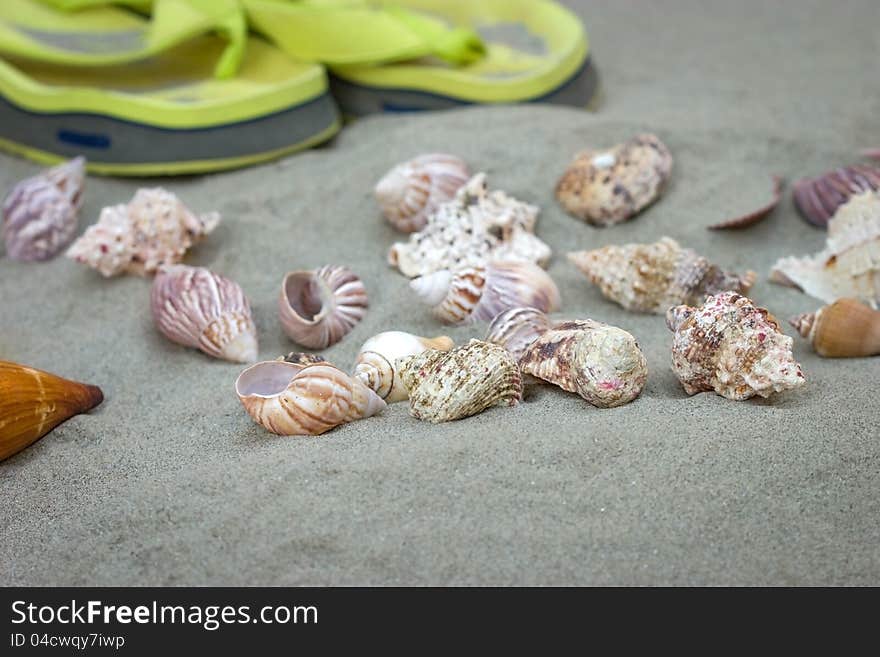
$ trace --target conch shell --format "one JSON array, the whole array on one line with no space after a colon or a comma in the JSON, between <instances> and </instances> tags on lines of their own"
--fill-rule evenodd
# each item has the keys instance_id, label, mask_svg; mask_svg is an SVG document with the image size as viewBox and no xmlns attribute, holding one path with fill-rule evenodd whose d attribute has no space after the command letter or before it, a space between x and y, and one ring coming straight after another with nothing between
<instances>
[{"instance_id":1,"label":"conch shell","mask_svg":"<svg viewBox=\"0 0 880 657\"><path fill-rule=\"evenodd\" d=\"M643 389L648 376L647 361L636 340L631 334L616 327L588 319L558 322L537 338L524 352L519 362L523 372L554 384L569 392L575 392L597 408L608 408L623 405L635 399Z\"/></svg>"},{"instance_id":2,"label":"conch shell","mask_svg":"<svg viewBox=\"0 0 880 657\"><path fill-rule=\"evenodd\" d=\"M471 176L467 165L462 159L452 155L433 153L420 156L392 168L376 185L375 196L387 221L400 231L411 233L422 229L439 204L450 201Z\"/></svg>"},{"instance_id":3,"label":"conch shell","mask_svg":"<svg viewBox=\"0 0 880 657\"><path fill-rule=\"evenodd\" d=\"M855 299L845 297L812 313L805 313L789 319L792 326L805 338L809 339L816 353L824 357L862 357L880 354L880 311L872 309Z\"/></svg>"},{"instance_id":4,"label":"conch shell","mask_svg":"<svg viewBox=\"0 0 880 657\"><path fill-rule=\"evenodd\" d=\"M828 235L825 249L814 256L781 258L773 267L770 276L772 282L795 287L814 297L830 303L840 298L849 297L859 298L876 307L880 299L880 193L865 192L851 198L846 204L841 206L828 224Z\"/></svg>"},{"instance_id":5,"label":"conch shell","mask_svg":"<svg viewBox=\"0 0 880 657\"><path fill-rule=\"evenodd\" d=\"M220 220L219 213L213 212L200 216L195 215L172 193L160 188L138 190L130 203L104 208L97 223L91 226L67 251L67 257L94 268L107 278L122 273L131 273L143 276L155 273L161 266L180 263L189 248L200 241L215 229Z\"/></svg>"},{"instance_id":6,"label":"conch shell","mask_svg":"<svg viewBox=\"0 0 880 657\"><path fill-rule=\"evenodd\" d=\"M756 274L749 270L743 275L724 271L691 249L681 247L673 238L663 237L657 243L613 245L594 250L569 253L568 257L601 291L605 297L632 311L662 314L672 305L701 303L705 296L728 290L746 293L755 282Z\"/></svg>"},{"instance_id":7,"label":"conch shell","mask_svg":"<svg viewBox=\"0 0 880 657\"><path fill-rule=\"evenodd\" d=\"M488 191L484 173L472 177L457 193L453 200L439 205L429 217L426 226L419 232L411 235L409 241L393 244L388 254L388 263L397 268L408 277L422 276L436 271L461 267L483 265L492 259L524 261L545 265L551 256L551 248L533 234L539 210L536 206L519 201L500 191Z\"/></svg>"},{"instance_id":8,"label":"conch shell","mask_svg":"<svg viewBox=\"0 0 880 657\"><path fill-rule=\"evenodd\" d=\"M256 331L249 304L240 286L231 280L213 273L205 268L173 265L161 268L153 282L151 293L151 310L157 329L172 342L199 349L210 356L236 362L253 362L257 359L258 344Z\"/></svg>"},{"instance_id":9,"label":"conch shell","mask_svg":"<svg viewBox=\"0 0 880 657\"><path fill-rule=\"evenodd\" d=\"M74 415L85 413L103 402L103 393L97 386L71 381L43 371L9 362L0 361L0 462L28 446Z\"/></svg>"},{"instance_id":10,"label":"conch shell","mask_svg":"<svg viewBox=\"0 0 880 657\"><path fill-rule=\"evenodd\" d=\"M366 291L362 281L348 268L340 266L325 266L315 270L290 272L284 277L279 298L279 316L283 329L291 340L310 349L323 349L337 343L364 317L368 303Z\"/></svg>"},{"instance_id":11,"label":"conch shell","mask_svg":"<svg viewBox=\"0 0 880 657\"><path fill-rule=\"evenodd\" d=\"M453 340L447 336L439 336L432 338L426 338L400 331L388 331L376 335L366 341L359 351L355 363L354 375L387 402L390 403L407 399L407 391L395 367L395 362L400 358L418 354L428 349L448 352L453 346Z\"/></svg>"},{"instance_id":12,"label":"conch shell","mask_svg":"<svg viewBox=\"0 0 880 657\"><path fill-rule=\"evenodd\" d=\"M532 307L514 307L496 315L489 326L486 341L503 347L511 353L515 360L519 361L526 349L539 337L550 328L551 324L546 314L542 311Z\"/></svg>"},{"instance_id":13,"label":"conch shell","mask_svg":"<svg viewBox=\"0 0 880 657\"><path fill-rule=\"evenodd\" d=\"M757 395L763 397L802 386L805 382L800 366L794 359L792 353L793 340L781 332L778 322L766 309L755 306L751 300L734 292L729 291L707 298L704 304L698 308L682 305L670 308L666 317L667 325L674 333L672 349L672 366L688 395L711 390L729 399L744 400Z\"/></svg>"},{"instance_id":14,"label":"conch shell","mask_svg":"<svg viewBox=\"0 0 880 657\"><path fill-rule=\"evenodd\" d=\"M669 149L653 134L642 134L610 149L597 151L588 150L578 155L558 182L556 188L556 198L568 213L596 226L608 226L625 221L643 210L660 196L671 174L673 159Z\"/></svg>"},{"instance_id":15,"label":"conch shell","mask_svg":"<svg viewBox=\"0 0 880 657\"><path fill-rule=\"evenodd\" d=\"M839 168L816 177L799 179L793 183L793 197L795 205L803 218L815 226L825 227L840 207L849 201L853 196L868 191L877 191L880 187L880 167L861 164Z\"/></svg>"},{"instance_id":16,"label":"conch shell","mask_svg":"<svg viewBox=\"0 0 880 657\"><path fill-rule=\"evenodd\" d=\"M7 255L14 260L27 261L43 261L53 258L71 241L76 231L79 213L81 209L85 175L85 158L78 157L50 169L34 177L22 181L15 186L3 203L3 234Z\"/></svg>"},{"instance_id":17,"label":"conch shell","mask_svg":"<svg viewBox=\"0 0 880 657\"><path fill-rule=\"evenodd\" d=\"M270 432L281 435L319 435L341 424L368 417L380 412L386 407L386 403L360 381L326 362L300 364L282 361L264 361L251 366L241 373L235 383L236 392L243 406L255 421Z\"/></svg>"},{"instance_id":18,"label":"conch shell","mask_svg":"<svg viewBox=\"0 0 880 657\"><path fill-rule=\"evenodd\" d=\"M396 366L408 391L411 406L410 411L413 417L435 423L455 420L479 413L488 408L495 405L514 406L522 399L522 376L519 368L508 351L497 345L472 339L468 344L449 351L427 350L415 356L409 356L398 360Z\"/></svg>"},{"instance_id":19,"label":"conch shell","mask_svg":"<svg viewBox=\"0 0 880 657\"><path fill-rule=\"evenodd\" d=\"M422 302L432 307L436 318L450 324L463 324L491 320L501 312L513 307L528 306L548 313L559 307L560 299L558 288L550 276L538 266L527 262L504 262L496 261L484 266L471 266L460 268L454 271L443 270L411 280L410 286Z\"/></svg>"}]
</instances>

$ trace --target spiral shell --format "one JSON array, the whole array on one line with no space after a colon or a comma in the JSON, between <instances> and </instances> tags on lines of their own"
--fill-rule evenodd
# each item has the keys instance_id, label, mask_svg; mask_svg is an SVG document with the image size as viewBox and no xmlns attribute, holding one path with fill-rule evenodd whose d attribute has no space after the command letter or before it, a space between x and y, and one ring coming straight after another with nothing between
<instances>
[{"instance_id":1,"label":"spiral shell","mask_svg":"<svg viewBox=\"0 0 880 657\"><path fill-rule=\"evenodd\" d=\"M513 355L514 359L518 361L529 346L541 335L550 328L551 324L545 313L535 308L529 307L515 307L497 314L489 326L486 341L504 347Z\"/></svg>"},{"instance_id":2,"label":"spiral shell","mask_svg":"<svg viewBox=\"0 0 880 657\"><path fill-rule=\"evenodd\" d=\"M880 354L880 311L872 309L855 299L845 297L812 313L804 313L788 320L801 336L809 339L816 353L824 357L862 357Z\"/></svg>"},{"instance_id":3,"label":"spiral shell","mask_svg":"<svg viewBox=\"0 0 880 657\"><path fill-rule=\"evenodd\" d=\"M355 363L354 375L387 402L390 403L407 399L407 391L395 368L395 363L399 358L418 354L428 349L447 351L453 347L453 340L445 335L432 338L426 338L400 331L389 331L378 334L366 341L359 351Z\"/></svg>"},{"instance_id":4,"label":"spiral shell","mask_svg":"<svg viewBox=\"0 0 880 657\"><path fill-rule=\"evenodd\" d=\"M3 203L3 234L7 255L14 260L27 261L43 261L53 258L71 241L76 231L85 179L85 158L78 157L50 169L34 177L22 181L15 186Z\"/></svg>"},{"instance_id":5,"label":"spiral shell","mask_svg":"<svg viewBox=\"0 0 880 657\"><path fill-rule=\"evenodd\" d=\"M713 390L718 394L732 400L743 400L757 395L765 397L802 386L805 382L800 366L794 359L792 353L793 340L781 332L778 322L766 309L755 306L751 300L731 291L708 297L701 307L682 305L670 308L667 313L667 325L674 333L672 349L672 366L688 395Z\"/></svg>"},{"instance_id":6,"label":"spiral shell","mask_svg":"<svg viewBox=\"0 0 880 657\"><path fill-rule=\"evenodd\" d=\"M154 274L161 266L180 263L189 248L200 241L215 229L220 220L219 214L214 212L199 216L195 215L172 193L160 188L138 190L130 203L104 208L97 223L91 226L67 251L67 257L94 268L107 278L122 273L130 273L143 276Z\"/></svg>"},{"instance_id":7,"label":"spiral shell","mask_svg":"<svg viewBox=\"0 0 880 657\"><path fill-rule=\"evenodd\" d=\"M455 420L473 415L495 405L514 406L522 399L522 377L518 366L508 351L497 345L472 339L468 344L449 351L427 350L417 355L398 359L396 366L407 389L411 405L410 412L413 417L435 423Z\"/></svg>"},{"instance_id":8,"label":"spiral shell","mask_svg":"<svg viewBox=\"0 0 880 657\"><path fill-rule=\"evenodd\" d=\"M632 311L662 314L672 305L684 303L700 303L706 296L727 290L746 293L754 283L756 274L748 270L744 275L724 271L690 249L684 248L667 236L652 244L639 244L613 245L590 251L573 252L568 255L570 261L598 286L605 297Z\"/></svg>"},{"instance_id":9,"label":"spiral shell","mask_svg":"<svg viewBox=\"0 0 880 657\"><path fill-rule=\"evenodd\" d=\"M151 308L156 327L166 338L178 344L199 349L210 356L235 362L253 362L257 359L258 342L249 304L240 286L231 280L213 273L205 268L173 265L161 269L153 281L151 292Z\"/></svg>"},{"instance_id":10,"label":"spiral shell","mask_svg":"<svg viewBox=\"0 0 880 657\"><path fill-rule=\"evenodd\" d=\"M360 381L328 363L301 364L275 360L256 363L242 372L235 382L236 392L243 406L254 420L270 432L281 435L319 435L341 424L368 417L380 412L386 407L386 403Z\"/></svg>"},{"instance_id":11,"label":"spiral shell","mask_svg":"<svg viewBox=\"0 0 880 657\"><path fill-rule=\"evenodd\" d=\"M420 156L392 168L376 185L375 196L382 210L384 217L398 230L409 233L421 230L427 222L428 217L435 211L439 204L452 200L459 188L466 183L470 176L467 164L461 159L452 155L434 153Z\"/></svg>"},{"instance_id":12,"label":"spiral shell","mask_svg":"<svg viewBox=\"0 0 880 657\"><path fill-rule=\"evenodd\" d=\"M799 179L792 184L794 203L802 217L813 225L825 227L841 206L845 204L854 196L867 191L877 191L880 187L880 168L870 165L861 164L839 168L816 177Z\"/></svg>"},{"instance_id":13,"label":"spiral shell","mask_svg":"<svg viewBox=\"0 0 880 657\"><path fill-rule=\"evenodd\" d=\"M103 393L97 386L71 381L43 371L10 362L0 361L0 462L28 446L74 415L85 413L103 402Z\"/></svg>"},{"instance_id":14,"label":"spiral shell","mask_svg":"<svg viewBox=\"0 0 880 657\"><path fill-rule=\"evenodd\" d=\"M466 267L453 271L443 270L411 280L410 287L422 302L433 307L433 313L439 320L451 324L464 324L479 321L490 321L502 311L515 307L527 306L546 312L552 311L559 307L560 299L559 291L549 274L536 265L526 262L494 262L484 266Z\"/></svg>"},{"instance_id":15,"label":"spiral shell","mask_svg":"<svg viewBox=\"0 0 880 657\"><path fill-rule=\"evenodd\" d=\"M288 273L283 280L279 301L279 316L283 329L290 339L299 344L312 349L324 349L338 342L364 317L368 302L366 291L362 281L345 266L325 266L311 271L300 270Z\"/></svg>"},{"instance_id":16,"label":"spiral shell","mask_svg":"<svg viewBox=\"0 0 880 657\"><path fill-rule=\"evenodd\" d=\"M568 213L593 225L606 226L623 222L637 214L659 198L671 174L673 159L667 147L653 134L642 134L607 150L589 150L579 154L557 183L556 198Z\"/></svg>"}]
</instances>

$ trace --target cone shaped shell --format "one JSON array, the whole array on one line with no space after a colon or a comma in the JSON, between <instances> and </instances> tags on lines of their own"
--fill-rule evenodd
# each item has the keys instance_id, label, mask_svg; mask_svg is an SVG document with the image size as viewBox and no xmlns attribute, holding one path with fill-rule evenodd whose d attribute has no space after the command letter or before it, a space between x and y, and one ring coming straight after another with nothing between
<instances>
[{"instance_id":1,"label":"cone shaped shell","mask_svg":"<svg viewBox=\"0 0 880 657\"><path fill-rule=\"evenodd\" d=\"M817 354L824 357L862 357L880 354L880 311L872 309L855 299L848 298L838 300L812 313L801 314L789 321L801 335L809 340Z\"/></svg>"},{"instance_id":2,"label":"cone shaped shell","mask_svg":"<svg viewBox=\"0 0 880 657\"><path fill-rule=\"evenodd\" d=\"M510 352L517 362L527 348L541 335L550 328L550 321L545 313L537 309L529 307L515 307L498 314L492 321L488 328L486 341L502 346Z\"/></svg>"},{"instance_id":3,"label":"cone shaped shell","mask_svg":"<svg viewBox=\"0 0 880 657\"><path fill-rule=\"evenodd\" d=\"M0 360L0 461L25 448L74 415L85 413L102 402L103 394L99 387L65 379L43 371Z\"/></svg>"},{"instance_id":4,"label":"cone shaped shell","mask_svg":"<svg viewBox=\"0 0 880 657\"><path fill-rule=\"evenodd\" d=\"M326 363L303 365L279 361L265 361L251 366L240 374L235 385L241 403L254 420L270 432L280 435L318 435L344 423L372 416L386 408L385 402L359 380Z\"/></svg>"}]
</instances>

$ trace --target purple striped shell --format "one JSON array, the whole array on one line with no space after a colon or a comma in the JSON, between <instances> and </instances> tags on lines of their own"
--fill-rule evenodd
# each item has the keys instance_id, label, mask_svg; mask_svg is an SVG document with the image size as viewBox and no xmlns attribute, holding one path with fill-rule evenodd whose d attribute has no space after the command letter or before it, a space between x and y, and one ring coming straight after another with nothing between
<instances>
[{"instance_id":1,"label":"purple striped shell","mask_svg":"<svg viewBox=\"0 0 880 657\"><path fill-rule=\"evenodd\" d=\"M817 177L800 179L793 183L793 196L795 205L804 219L817 226L826 227L828 222L840 206L847 202L851 197L866 191L875 191L880 189L880 168L871 165L859 164L833 170Z\"/></svg>"}]
</instances>

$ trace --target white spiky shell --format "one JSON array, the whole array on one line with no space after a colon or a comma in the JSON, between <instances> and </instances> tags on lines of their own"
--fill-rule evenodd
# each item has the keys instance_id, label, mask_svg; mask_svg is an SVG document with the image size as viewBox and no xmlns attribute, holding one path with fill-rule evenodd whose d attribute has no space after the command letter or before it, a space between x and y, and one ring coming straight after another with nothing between
<instances>
[{"instance_id":1,"label":"white spiky shell","mask_svg":"<svg viewBox=\"0 0 880 657\"><path fill-rule=\"evenodd\" d=\"M468 344L447 352L430 350L398 360L396 366L408 391L411 416L434 423L450 421L470 416L496 405L514 406L522 399L522 377L518 366L508 351L498 345L472 339Z\"/></svg>"},{"instance_id":2,"label":"white spiky shell","mask_svg":"<svg viewBox=\"0 0 880 657\"><path fill-rule=\"evenodd\" d=\"M361 280L348 268L340 266L325 266L315 270L301 270L287 273L282 283L279 299L279 318L285 332L292 341L311 349L323 349L338 342L364 317L368 303L367 293Z\"/></svg>"},{"instance_id":3,"label":"white spiky shell","mask_svg":"<svg viewBox=\"0 0 880 657\"><path fill-rule=\"evenodd\" d=\"M530 307L515 307L500 313L494 318L488 328L486 341L502 346L510 352L517 362L527 348L542 334L549 329L551 324L546 314L538 309Z\"/></svg>"},{"instance_id":4,"label":"white spiky shell","mask_svg":"<svg viewBox=\"0 0 880 657\"><path fill-rule=\"evenodd\" d=\"M420 156L392 168L375 186L375 196L385 217L392 226L401 231L411 233L422 229L431 215L439 205L452 199L460 187L465 184L470 176L468 166L462 159L452 155L437 153L433 153Z\"/></svg>"},{"instance_id":5,"label":"white spiky shell","mask_svg":"<svg viewBox=\"0 0 880 657\"><path fill-rule=\"evenodd\" d=\"M139 189L129 203L104 208L97 223L91 226L67 251L67 257L94 268L107 278L125 272L143 276L154 274L161 266L179 263L190 247L197 243L214 230L220 221L219 213L213 212L198 216L194 214L172 193L161 188Z\"/></svg>"},{"instance_id":6,"label":"white spiky shell","mask_svg":"<svg viewBox=\"0 0 880 657\"><path fill-rule=\"evenodd\" d=\"M828 235L825 249L813 256L781 258L772 268L770 281L795 287L814 297L830 303L840 298L851 297L860 299L876 307L880 301L880 193L868 191L851 197L849 201L839 207L828 224Z\"/></svg>"},{"instance_id":7,"label":"white spiky shell","mask_svg":"<svg viewBox=\"0 0 880 657\"><path fill-rule=\"evenodd\" d=\"M3 225L2 229L7 255L14 260L29 261L43 261L53 258L71 241L76 231L79 212L82 206L85 175L85 158L78 157L23 181L19 182L8 195L3 204Z\"/></svg>"},{"instance_id":8,"label":"white spiky shell","mask_svg":"<svg viewBox=\"0 0 880 657\"><path fill-rule=\"evenodd\" d=\"M427 338L400 331L388 331L376 335L367 340L360 349L356 358L354 375L389 403L407 399L407 391L395 368L395 362L400 358L421 353L427 349L447 351L453 347L453 340L446 336Z\"/></svg>"},{"instance_id":9,"label":"white spiky shell","mask_svg":"<svg viewBox=\"0 0 880 657\"><path fill-rule=\"evenodd\" d=\"M160 269L154 280L151 291L151 309L157 329L172 342L199 349L210 356L235 362L252 362L257 359L258 344L256 331L249 304L240 286L232 280L213 273L204 268L175 265Z\"/></svg>"},{"instance_id":10,"label":"white spiky shell","mask_svg":"<svg viewBox=\"0 0 880 657\"><path fill-rule=\"evenodd\" d=\"M281 361L265 361L256 364L243 371L236 380L236 392L243 406L254 420L270 432L281 435L318 435L344 423L372 416L386 408L386 403L358 379L325 362L304 364Z\"/></svg>"},{"instance_id":11,"label":"white spiky shell","mask_svg":"<svg viewBox=\"0 0 880 657\"><path fill-rule=\"evenodd\" d=\"M464 267L454 271L443 270L413 279L410 286L422 302L432 307L433 314L442 321L451 324L464 324L479 321L490 321L501 312L511 308L525 306L535 308L544 312L550 312L558 308L560 301L559 291L549 274L538 266L527 262L492 262L485 266Z\"/></svg>"}]
</instances>

